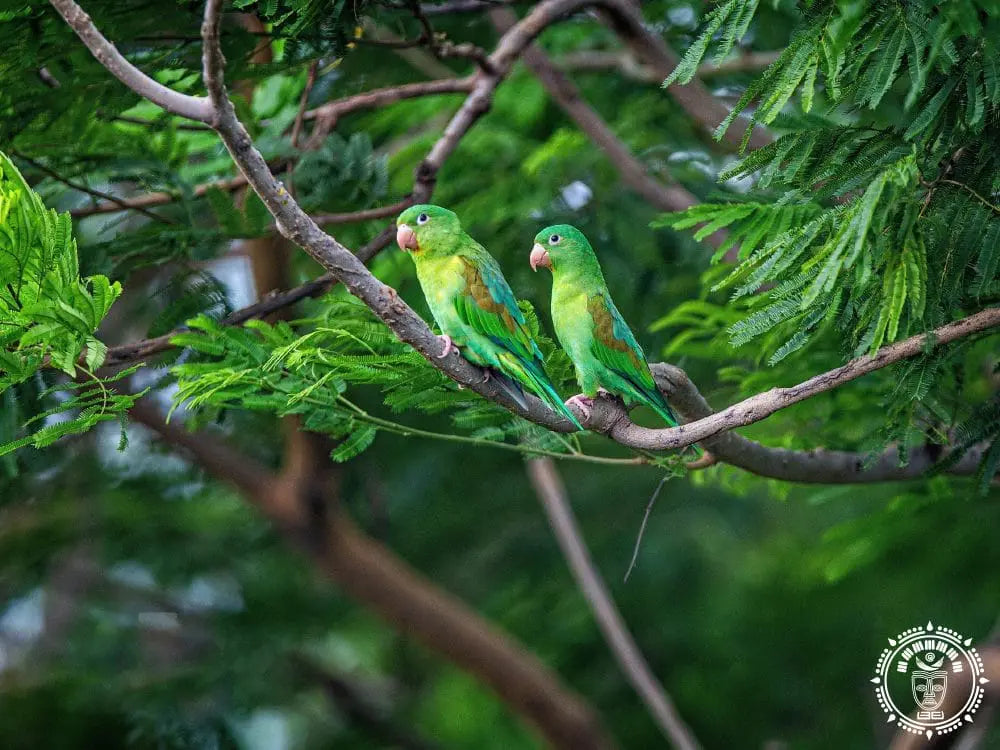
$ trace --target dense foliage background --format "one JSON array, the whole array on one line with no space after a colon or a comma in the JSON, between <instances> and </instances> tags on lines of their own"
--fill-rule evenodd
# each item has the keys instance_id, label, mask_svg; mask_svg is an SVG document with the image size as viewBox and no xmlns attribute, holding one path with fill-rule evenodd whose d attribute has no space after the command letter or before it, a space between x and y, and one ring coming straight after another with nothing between
<instances>
[{"instance_id":1,"label":"dense foliage background","mask_svg":"<svg viewBox=\"0 0 1000 750\"><path fill-rule=\"evenodd\" d=\"M110 77L48 4L0 2L0 137L7 197L21 175L46 205L75 219L46 219L45 248L70 265L54 288L24 287L94 316L84 321L0 292L5 324L0 442L13 449L0 456L0 740L3 747L106 748L535 747L541 742L489 690L343 594L215 472L123 416L140 390L164 412L189 397L172 418L274 470L288 463L300 427L324 434L339 505L371 536L521 642L591 704L622 748L658 746L663 739L620 673L567 569L524 471L524 451L567 449L549 433L455 389L338 288L242 329L220 324L234 310L318 276L323 269L276 234L260 200L229 181L238 173L215 133L163 113ZM651 358L682 366L717 409L775 385L791 385L865 352L996 304L1000 294L997 121L1000 31L989 3L695 3L655 0L640 7L648 28L685 56L679 79L700 78L729 109L750 109L778 140L740 155L682 108L594 14L579 14L547 29L539 43L656 181L681 184L704 205L670 214L624 186L617 166L567 116L529 69L519 63L437 176L433 200L458 212L467 230L495 253L514 289L536 308L543 337L548 329L548 278L528 272L530 240L543 225L569 220L594 240L615 299ZM950 476L947 463L909 482L824 486L775 482L723 464L687 473L674 457L652 466L559 461L586 543L648 660L704 747L872 747L891 739L867 683L886 637L931 619L985 642L994 634L1000 609L997 464L1000 459L997 336L968 338L786 409L740 432L772 447L858 450L861 460L890 446L980 447L984 457L977 476ZM475 72L475 60L446 52L445 40L492 50L500 35L484 10L427 15L438 40L431 46L410 4L239 0L223 29L228 82L255 142L306 211L327 215L391 205L409 195L415 171L465 94L426 96L296 125L297 113L370 89ZM83 6L130 60L179 90L201 94L201 2L92 2ZM175 344L114 381L96 382L101 340L107 347L191 327ZM391 246L368 264L426 317L410 261ZM358 249L386 227L379 219L330 226L340 242ZM685 228L706 221L740 244L738 259L693 238ZM649 520L635 572L622 582L645 506L665 473L670 475ZM627 450L589 434L577 446L589 455L627 457ZM360 413L462 441L376 430ZM150 193L167 194L139 211L93 208ZM706 45L722 59L744 62L718 72L699 68ZM569 369L555 352L550 363L570 395ZM758 52L777 62L762 77ZM995 728L980 747L1000 747Z\"/></svg>"}]
</instances>

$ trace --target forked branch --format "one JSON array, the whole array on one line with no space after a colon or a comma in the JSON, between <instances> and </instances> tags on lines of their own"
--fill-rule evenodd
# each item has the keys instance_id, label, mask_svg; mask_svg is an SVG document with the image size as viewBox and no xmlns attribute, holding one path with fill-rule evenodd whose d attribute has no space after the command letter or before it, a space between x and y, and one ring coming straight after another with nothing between
<instances>
[{"instance_id":1,"label":"forked branch","mask_svg":"<svg viewBox=\"0 0 1000 750\"><path fill-rule=\"evenodd\" d=\"M458 383L532 421L560 433L572 430L571 424L532 398L527 408L520 407L490 381L484 382L482 372L457 354L438 360L439 342L421 318L399 298L395 291L374 277L355 255L316 225L275 178L238 119L224 89L222 54L217 42L221 1L208 1L204 26L204 76L212 111L207 121L216 129L242 173L275 218L279 231L304 249L376 313L401 340L411 345L436 367ZM634 424L623 409L613 401L599 399L586 425L626 446L642 450L674 450L765 418L777 411L933 347L1000 326L1000 308L989 308L963 319L894 344L789 388L778 388L753 396L720 412L674 428L650 429ZM543 0L505 34L491 57L490 72L480 71L470 94L417 172L413 200L420 200L432 190L435 173L463 136L488 107L495 88L524 50L547 26L569 13L594 4L585 0ZM71 0L51 0L99 60L112 47ZM119 56L114 61L119 79L145 93L144 75ZM624 0L596 3L604 10L618 8ZM162 92L153 89L151 94L166 102Z\"/></svg>"}]
</instances>

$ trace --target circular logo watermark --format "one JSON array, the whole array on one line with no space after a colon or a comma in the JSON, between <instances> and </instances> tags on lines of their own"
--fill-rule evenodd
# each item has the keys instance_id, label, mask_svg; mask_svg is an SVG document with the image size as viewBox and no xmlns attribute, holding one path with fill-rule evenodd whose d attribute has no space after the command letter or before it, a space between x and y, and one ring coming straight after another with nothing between
<instances>
[{"instance_id":1,"label":"circular logo watermark","mask_svg":"<svg viewBox=\"0 0 1000 750\"><path fill-rule=\"evenodd\" d=\"M936 626L929 622L925 626L911 628L888 640L889 646L882 651L872 680L879 704L888 717L886 721L915 734L924 734L929 740L935 733L942 735L953 731L965 722L971 722L983 699L984 686L987 682L981 657L971 645L972 641L949 628Z\"/></svg>"}]
</instances>

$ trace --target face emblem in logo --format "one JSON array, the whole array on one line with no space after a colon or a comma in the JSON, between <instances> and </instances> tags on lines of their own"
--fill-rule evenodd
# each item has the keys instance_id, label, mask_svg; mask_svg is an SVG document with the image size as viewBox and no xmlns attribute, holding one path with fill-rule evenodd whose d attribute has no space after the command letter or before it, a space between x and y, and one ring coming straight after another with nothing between
<instances>
[{"instance_id":1,"label":"face emblem in logo","mask_svg":"<svg viewBox=\"0 0 1000 750\"><path fill-rule=\"evenodd\" d=\"M971 647L971 639L965 639L953 630L928 624L924 627L912 628L888 640L890 646L882 651L872 682L876 687L876 696L888 719L902 729L931 738L934 733L943 734L953 731L963 723L970 722L983 697L983 686L989 681L983 674L983 662L976 649Z\"/></svg>"},{"instance_id":2,"label":"face emblem in logo","mask_svg":"<svg viewBox=\"0 0 1000 750\"><path fill-rule=\"evenodd\" d=\"M922 656L918 655L914 656L917 668L910 673L913 696L917 706L925 711L933 712L940 707L944 700L947 692L948 677L947 672L942 667L945 661L945 656L937 654L933 651L928 651Z\"/></svg>"}]
</instances>

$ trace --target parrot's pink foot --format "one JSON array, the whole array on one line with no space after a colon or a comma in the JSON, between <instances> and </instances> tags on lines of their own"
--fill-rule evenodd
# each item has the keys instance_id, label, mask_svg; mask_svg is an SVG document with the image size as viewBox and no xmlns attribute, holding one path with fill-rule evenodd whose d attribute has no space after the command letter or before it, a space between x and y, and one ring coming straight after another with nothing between
<instances>
[{"instance_id":1,"label":"parrot's pink foot","mask_svg":"<svg viewBox=\"0 0 1000 750\"><path fill-rule=\"evenodd\" d=\"M488 382L491 378L491 373L489 369L485 369L487 370L484 370L484 377L482 382L484 383Z\"/></svg>"},{"instance_id":2,"label":"parrot's pink foot","mask_svg":"<svg viewBox=\"0 0 1000 750\"><path fill-rule=\"evenodd\" d=\"M582 394L578 394L565 401L566 407L576 406L583 415L585 419L589 419L592 407L594 402L593 398L588 397Z\"/></svg>"},{"instance_id":3,"label":"parrot's pink foot","mask_svg":"<svg viewBox=\"0 0 1000 750\"><path fill-rule=\"evenodd\" d=\"M437 356L438 359L442 359L448 356L448 354L454 349L458 349L453 344L451 337L445 334L438 337L444 344L444 348L443 353Z\"/></svg>"}]
</instances>

